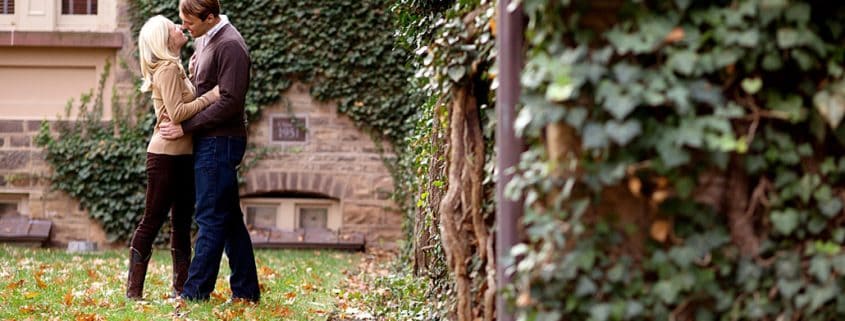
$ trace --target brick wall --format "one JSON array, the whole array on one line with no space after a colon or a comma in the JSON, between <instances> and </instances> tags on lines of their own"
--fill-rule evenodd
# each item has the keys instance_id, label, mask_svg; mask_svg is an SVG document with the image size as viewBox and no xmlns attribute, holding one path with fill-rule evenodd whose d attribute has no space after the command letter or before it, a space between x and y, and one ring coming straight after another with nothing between
<instances>
[{"instance_id":1,"label":"brick wall","mask_svg":"<svg viewBox=\"0 0 845 321\"><path fill-rule=\"evenodd\" d=\"M249 142L259 146L272 148L272 152L250 169L246 176L246 182L241 191L244 196L270 192L289 192L296 191L322 194L340 200L342 216L342 232L364 232L369 246L392 247L401 236L401 215L390 198L393 188L393 181L383 162L381 153L368 134L357 128L351 119L337 112L336 104L316 101L309 94L307 85L295 84L282 95L285 102L264 108L260 119L251 123ZM270 143L270 119L271 115L307 117L308 127L306 143ZM392 157L390 146L385 146L385 157Z\"/></svg>"}]
</instances>

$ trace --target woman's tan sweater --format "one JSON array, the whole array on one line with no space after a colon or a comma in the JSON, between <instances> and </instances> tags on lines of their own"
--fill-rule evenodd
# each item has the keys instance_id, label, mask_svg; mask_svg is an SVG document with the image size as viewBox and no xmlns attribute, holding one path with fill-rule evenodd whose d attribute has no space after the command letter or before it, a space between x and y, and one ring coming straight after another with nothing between
<instances>
[{"instance_id":1,"label":"woman's tan sweater","mask_svg":"<svg viewBox=\"0 0 845 321\"><path fill-rule=\"evenodd\" d=\"M156 118L156 125L146 152L157 154L178 155L192 154L193 149L191 135L187 134L175 140L168 140L161 137L159 127L162 122L168 121L179 123L190 118L219 98L219 90L211 90L202 96L195 98L195 89L184 73L175 62L167 61L161 61L153 65L152 82L152 97Z\"/></svg>"}]
</instances>

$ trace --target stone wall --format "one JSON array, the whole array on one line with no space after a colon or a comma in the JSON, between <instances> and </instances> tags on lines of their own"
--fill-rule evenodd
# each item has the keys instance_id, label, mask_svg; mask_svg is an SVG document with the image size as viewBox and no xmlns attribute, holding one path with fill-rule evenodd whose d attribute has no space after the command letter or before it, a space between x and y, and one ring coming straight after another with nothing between
<instances>
[{"instance_id":1,"label":"stone wall","mask_svg":"<svg viewBox=\"0 0 845 321\"><path fill-rule=\"evenodd\" d=\"M393 157L390 147L386 145L384 155L366 132L357 128L351 119L337 112L336 104L316 101L310 95L305 84L295 84L283 94L283 102L263 109L261 119L250 124L249 143L272 150L269 154L250 168L245 177L246 183L242 189L242 195L247 196L270 192L305 192L322 194L339 200L343 217L341 232L361 232L366 235L368 246L393 247L401 235L401 215L394 203L390 198L393 190L393 181L381 157ZM276 143L270 141L270 119L272 115L306 117L308 125L307 140L303 143Z\"/></svg>"},{"instance_id":2,"label":"stone wall","mask_svg":"<svg viewBox=\"0 0 845 321\"><path fill-rule=\"evenodd\" d=\"M49 181L50 167L44 158L44 152L34 144L33 140L40 127L41 121L29 120L0 120L0 193L7 197L20 197L21 204L20 213L31 218L49 220L53 222L51 241L52 245L63 245L72 240L91 240L102 244L106 239L105 233L97 222L89 218L86 212L79 209L79 203L62 192L51 190Z\"/></svg>"},{"instance_id":3,"label":"stone wall","mask_svg":"<svg viewBox=\"0 0 845 321\"><path fill-rule=\"evenodd\" d=\"M0 110L0 195L5 199L20 199L19 213L34 219L52 220L53 224L50 240L53 246L64 246L70 240L87 240L96 242L102 247L121 246L121 244L110 244L106 242L106 235L98 222L89 218L87 211L81 210L78 202L62 192L51 190L49 180L50 166L45 160L45 153L33 143L34 138L37 134L42 121L30 118L22 119L4 117ZM114 52L111 77L110 81L122 96L133 90L138 67L134 52L136 47L131 36L129 16L126 12L130 9L128 0L118 0L117 13L117 33L121 34L123 39L123 48ZM64 48L41 48L55 55L54 59L61 60ZM64 105L56 105L56 114L63 114ZM96 86L96 79L92 79L91 87ZM120 68L123 62L129 69ZM106 106L107 112L111 108Z\"/></svg>"}]
</instances>

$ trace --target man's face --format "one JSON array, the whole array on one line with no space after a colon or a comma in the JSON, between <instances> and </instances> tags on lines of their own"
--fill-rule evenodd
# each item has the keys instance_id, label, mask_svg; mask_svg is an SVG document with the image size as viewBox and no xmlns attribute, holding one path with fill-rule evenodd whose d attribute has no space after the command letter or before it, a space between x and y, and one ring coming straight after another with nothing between
<instances>
[{"instance_id":1,"label":"man's face","mask_svg":"<svg viewBox=\"0 0 845 321\"><path fill-rule=\"evenodd\" d=\"M214 27L216 21L213 17L213 15L209 15L205 20L201 20L198 16L189 15L184 13L180 10L180 14L179 15L182 21L182 28L188 30L192 37L195 38L200 37L207 33L210 29Z\"/></svg>"}]
</instances>

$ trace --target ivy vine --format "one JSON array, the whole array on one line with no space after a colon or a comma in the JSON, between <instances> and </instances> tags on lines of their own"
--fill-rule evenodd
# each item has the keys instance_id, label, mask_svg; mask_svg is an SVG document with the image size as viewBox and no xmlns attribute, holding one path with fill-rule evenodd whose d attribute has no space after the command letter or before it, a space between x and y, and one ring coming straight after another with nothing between
<instances>
[{"instance_id":1,"label":"ivy vine","mask_svg":"<svg viewBox=\"0 0 845 321\"><path fill-rule=\"evenodd\" d=\"M251 119L260 115L260 108L280 102L281 92L289 87L292 81L301 81L311 86L311 95L322 101L337 101L339 111L351 117L361 127L371 129L376 137L386 138L390 142L400 142L410 125L406 121L413 112L414 105L405 91L407 80L412 73L408 66L409 52L394 46L393 21L388 1L379 0L369 1L336 0L324 1L285 1L254 0L250 1L222 1L222 11L239 30L247 43L253 63L251 81L247 99L247 114ZM162 0L133 0L132 20L135 34L145 20L154 15L163 14L178 23L178 1ZM188 57L192 49L190 44L182 55Z\"/></svg>"},{"instance_id":2,"label":"ivy vine","mask_svg":"<svg viewBox=\"0 0 845 321\"><path fill-rule=\"evenodd\" d=\"M44 149L46 161L52 165L53 172L50 177L53 188L63 191L79 201L82 208L88 211L90 217L100 222L110 241L128 238L136 227L136 223L143 212L145 202L146 174L145 158L150 129L155 120L153 112L137 108L139 100L135 96L123 103L115 92L112 104L112 121L102 122L103 106L103 90L111 65L107 60L97 91L82 95L77 104L72 100L67 103L65 118L76 115L76 120L43 121L34 143Z\"/></svg>"},{"instance_id":3,"label":"ivy vine","mask_svg":"<svg viewBox=\"0 0 845 321\"><path fill-rule=\"evenodd\" d=\"M530 22L526 31L528 54L522 81L525 91L516 129L531 145L519 168L519 177L510 187L513 196L526 196L526 242L513 250L524 257L518 267L515 304L521 317L534 320L584 319L597 320L835 320L845 314L845 298L837 294L845 287L845 265L842 191L843 167L842 85L845 35L845 6L833 2L761 0L697 2L691 1L536 1L523 1ZM604 202L614 202L608 194L625 195L646 213L637 214L637 209L600 210ZM580 147L561 153L556 146L565 141ZM550 129L571 130L572 135L557 137ZM604 18L616 12L616 19Z\"/></svg>"}]
</instances>

